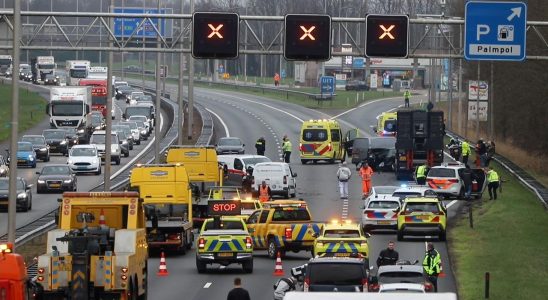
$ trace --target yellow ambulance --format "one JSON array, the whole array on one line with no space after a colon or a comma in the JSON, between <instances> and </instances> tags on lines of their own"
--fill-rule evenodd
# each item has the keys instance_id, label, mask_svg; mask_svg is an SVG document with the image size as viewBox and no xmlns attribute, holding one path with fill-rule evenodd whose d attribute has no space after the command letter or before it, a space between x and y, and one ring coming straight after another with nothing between
<instances>
[{"instance_id":1,"label":"yellow ambulance","mask_svg":"<svg viewBox=\"0 0 548 300\"><path fill-rule=\"evenodd\" d=\"M323 160L333 164L336 160L345 161L345 155L344 144L342 140L342 134L341 127L338 121L335 120L320 119L316 120L311 120L303 122L301 130L299 150L302 164L305 164L310 161L315 163L320 160Z\"/></svg>"},{"instance_id":2,"label":"yellow ambulance","mask_svg":"<svg viewBox=\"0 0 548 300\"><path fill-rule=\"evenodd\" d=\"M397 113L395 112L383 112L382 114L377 117L377 126L375 129L376 133L380 136L396 136L397 126L396 127L397 121Z\"/></svg>"}]
</instances>

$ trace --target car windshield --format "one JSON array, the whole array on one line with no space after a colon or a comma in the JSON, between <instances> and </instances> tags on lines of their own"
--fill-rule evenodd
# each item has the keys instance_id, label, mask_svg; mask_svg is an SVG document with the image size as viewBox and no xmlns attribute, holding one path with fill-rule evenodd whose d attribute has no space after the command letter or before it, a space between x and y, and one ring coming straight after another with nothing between
<instances>
[{"instance_id":1,"label":"car windshield","mask_svg":"<svg viewBox=\"0 0 548 300\"><path fill-rule=\"evenodd\" d=\"M391 195L395 190L399 188L400 187L393 186L395 187L385 186L382 186L378 187L374 187L375 193L378 194L384 194Z\"/></svg>"},{"instance_id":2,"label":"car windshield","mask_svg":"<svg viewBox=\"0 0 548 300\"><path fill-rule=\"evenodd\" d=\"M395 132L397 130L396 123L398 121L394 120L386 120L384 126L384 130L388 132Z\"/></svg>"},{"instance_id":3,"label":"car windshield","mask_svg":"<svg viewBox=\"0 0 548 300\"><path fill-rule=\"evenodd\" d=\"M42 168L41 175L68 175L70 174L70 170L68 166L46 166Z\"/></svg>"},{"instance_id":4,"label":"car windshield","mask_svg":"<svg viewBox=\"0 0 548 300\"><path fill-rule=\"evenodd\" d=\"M134 122L126 122L122 123L119 124L122 124L127 125L131 128L129 129L138 129L138 127L136 123Z\"/></svg>"},{"instance_id":5,"label":"car windshield","mask_svg":"<svg viewBox=\"0 0 548 300\"><path fill-rule=\"evenodd\" d=\"M219 140L218 145L229 146L238 146L242 145L242 143L240 139L234 138L224 138Z\"/></svg>"},{"instance_id":6,"label":"car windshield","mask_svg":"<svg viewBox=\"0 0 548 300\"><path fill-rule=\"evenodd\" d=\"M137 99L134 99L138 101L142 102L140 101L147 102L152 102L152 96L148 95L141 95L135 98Z\"/></svg>"},{"instance_id":7,"label":"car windshield","mask_svg":"<svg viewBox=\"0 0 548 300\"><path fill-rule=\"evenodd\" d=\"M423 274L419 272L407 271L397 271L395 272L382 272L378 277L379 283L424 283L424 278Z\"/></svg>"},{"instance_id":8,"label":"car windshield","mask_svg":"<svg viewBox=\"0 0 548 300\"><path fill-rule=\"evenodd\" d=\"M399 207L399 203L395 201L370 201L368 207L368 208L373 209L396 209Z\"/></svg>"},{"instance_id":9,"label":"car windshield","mask_svg":"<svg viewBox=\"0 0 548 300\"><path fill-rule=\"evenodd\" d=\"M282 172L282 167L279 165L261 165L255 167L254 172L258 172L256 171L268 173L269 172Z\"/></svg>"},{"instance_id":10,"label":"car windshield","mask_svg":"<svg viewBox=\"0 0 548 300\"><path fill-rule=\"evenodd\" d=\"M37 137L27 136L23 136L21 139L21 141L29 142L34 145L44 145L45 143L45 141L43 137Z\"/></svg>"},{"instance_id":11,"label":"car windshield","mask_svg":"<svg viewBox=\"0 0 548 300\"><path fill-rule=\"evenodd\" d=\"M359 230L339 229L334 229L336 230L328 229L330 230L325 230L324 235L325 238L360 238L360 234Z\"/></svg>"},{"instance_id":12,"label":"car windshield","mask_svg":"<svg viewBox=\"0 0 548 300\"><path fill-rule=\"evenodd\" d=\"M83 115L83 106L81 102L79 101L75 101L75 103L64 102L60 103L53 103L51 104L52 114L55 116L79 116Z\"/></svg>"},{"instance_id":13,"label":"car windshield","mask_svg":"<svg viewBox=\"0 0 548 300\"><path fill-rule=\"evenodd\" d=\"M70 77L75 78L86 78L88 73L87 69L79 67L80 68L70 69L70 72L69 70Z\"/></svg>"},{"instance_id":14,"label":"car windshield","mask_svg":"<svg viewBox=\"0 0 548 300\"><path fill-rule=\"evenodd\" d=\"M432 168L428 173L428 177L434 177L451 178L455 178L456 176L455 171L454 169L444 168Z\"/></svg>"},{"instance_id":15,"label":"car windshield","mask_svg":"<svg viewBox=\"0 0 548 300\"><path fill-rule=\"evenodd\" d=\"M90 141L90 144L105 144L105 134L93 134ZM118 144L118 140L117 139L115 134L111 135L111 143L114 144Z\"/></svg>"},{"instance_id":16,"label":"car windshield","mask_svg":"<svg viewBox=\"0 0 548 300\"><path fill-rule=\"evenodd\" d=\"M47 74L45 77L47 78L45 79L55 79L55 75L51 74Z\"/></svg>"},{"instance_id":17,"label":"car windshield","mask_svg":"<svg viewBox=\"0 0 548 300\"><path fill-rule=\"evenodd\" d=\"M272 161L268 158L266 157L255 157L253 158L246 158L242 159L245 164L245 165L249 166L250 165L254 165L261 162L268 162Z\"/></svg>"},{"instance_id":18,"label":"car windshield","mask_svg":"<svg viewBox=\"0 0 548 300\"><path fill-rule=\"evenodd\" d=\"M405 205L405 212L407 213L418 212L422 212L439 213L439 207L437 203L435 202L410 202Z\"/></svg>"},{"instance_id":19,"label":"car windshield","mask_svg":"<svg viewBox=\"0 0 548 300\"><path fill-rule=\"evenodd\" d=\"M133 88L127 85L120 85L119 87L118 85L118 90L121 92L128 92L133 91Z\"/></svg>"},{"instance_id":20,"label":"car windshield","mask_svg":"<svg viewBox=\"0 0 548 300\"><path fill-rule=\"evenodd\" d=\"M131 107L126 107L125 113L127 118L131 117L132 116L142 116L149 117L151 112L151 110L149 106L129 106Z\"/></svg>"},{"instance_id":21,"label":"car windshield","mask_svg":"<svg viewBox=\"0 0 548 300\"><path fill-rule=\"evenodd\" d=\"M102 117L96 115L92 115L91 119L91 123L94 125L99 125L101 124L103 120L102 121Z\"/></svg>"},{"instance_id":22,"label":"car windshield","mask_svg":"<svg viewBox=\"0 0 548 300\"><path fill-rule=\"evenodd\" d=\"M138 128L145 128L144 122L140 121L131 120L134 121L135 121L136 125L137 123Z\"/></svg>"},{"instance_id":23,"label":"car windshield","mask_svg":"<svg viewBox=\"0 0 548 300\"><path fill-rule=\"evenodd\" d=\"M0 190L8 190L9 188L9 179L7 178L3 178L1 179L0 180ZM16 182L17 190L24 190L25 188L25 186L22 180L18 179Z\"/></svg>"},{"instance_id":24,"label":"car windshield","mask_svg":"<svg viewBox=\"0 0 548 300\"><path fill-rule=\"evenodd\" d=\"M141 115L137 116L132 116L128 119L131 121L139 121L144 122L148 119L144 116Z\"/></svg>"},{"instance_id":25,"label":"car windshield","mask_svg":"<svg viewBox=\"0 0 548 300\"><path fill-rule=\"evenodd\" d=\"M309 214L307 210L305 209L283 208L285 209L276 209L273 214L272 221L308 221L311 219Z\"/></svg>"},{"instance_id":26,"label":"car windshield","mask_svg":"<svg viewBox=\"0 0 548 300\"><path fill-rule=\"evenodd\" d=\"M220 228L216 227L216 225L214 221L211 220L207 222L205 227L205 231L210 230L216 230L221 229L230 230L228 229L237 230L244 230L244 226L242 222L237 220L221 220L220 224Z\"/></svg>"},{"instance_id":27,"label":"car windshield","mask_svg":"<svg viewBox=\"0 0 548 300\"><path fill-rule=\"evenodd\" d=\"M44 131L43 134L46 139L64 139L66 135L66 132L64 131Z\"/></svg>"},{"instance_id":28,"label":"car windshield","mask_svg":"<svg viewBox=\"0 0 548 300\"><path fill-rule=\"evenodd\" d=\"M308 264L307 271L308 272L307 276L310 281L310 285L353 285L362 286L362 282L366 275L363 265L359 264L341 263L316 263L312 264Z\"/></svg>"},{"instance_id":29,"label":"car windshield","mask_svg":"<svg viewBox=\"0 0 548 300\"><path fill-rule=\"evenodd\" d=\"M76 128L64 128L63 130L68 134L66 135L73 136L77 134L77 132Z\"/></svg>"},{"instance_id":30,"label":"car windshield","mask_svg":"<svg viewBox=\"0 0 548 300\"><path fill-rule=\"evenodd\" d=\"M89 156L97 156L96 150L93 148L73 148L70 154L72 156L82 157Z\"/></svg>"},{"instance_id":31,"label":"car windshield","mask_svg":"<svg viewBox=\"0 0 548 300\"><path fill-rule=\"evenodd\" d=\"M303 131L302 138L304 141L311 142L317 142L326 141L327 139L327 130L325 129L304 129Z\"/></svg>"},{"instance_id":32,"label":"car windshield","mask_svg":"<svg viewBox=\"0 0 548 300\"><path fill-rule=\"evenodd\" d=\"M26 143L18 143L18 150L21 151L30 152L28 151L33 151L33 149L32 144Z\"/></svg>"}]
</instances>

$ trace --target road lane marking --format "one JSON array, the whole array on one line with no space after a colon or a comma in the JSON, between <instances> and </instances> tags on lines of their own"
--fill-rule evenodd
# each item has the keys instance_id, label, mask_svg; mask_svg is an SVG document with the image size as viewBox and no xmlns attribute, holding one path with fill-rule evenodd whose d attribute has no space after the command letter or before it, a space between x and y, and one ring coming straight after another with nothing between
<instances>
[{"instance_id":1,"label":"road lane marking","mask_svg":"<svg viewBox=\"0 0 548 300\"><path fill-rule=\"evenodd\" d=\"M451 207L452 206L457 203L458 200L454 200L452 201L448 204L446 206L447 209Z\"/></svg>"},{"instance_id":2,"label":"road lane marking","mask_svg":"<svg viewBox=\"0 0 548 300\"><path fill-rule=\"evenodd\" d=\"M207 282L203 287L204 289L208 289L212 284L211 282Z\"/></svg>"},{"instance_id":3,"label":"road lane marking","mask_svg":"<svg viewBox=\"0 0 548 300\"><path fill-rule=\"evenodd\" d=\"M330 119L334 119L349 113L355 110L371 104L376 103L381 101L385 101L393 99L398 99L401 97L391 97L389 98L383 98L371 101L369 101L358 106L348 110L336 115L331 117Z\"/></svg>"},{"instance_id":4,"label":"road lane marking","mask_svg":"<svg viewBox=\"0 0 548 300\"><path fill-rule=\"evenodd\" d=\"M230 137L229 129L228 128L226 124L222 118L216 113L208 108L206 108L206 110L215 116L221 123L224 128L226 135L226 137Z\"/></svg>"}]
</instances>

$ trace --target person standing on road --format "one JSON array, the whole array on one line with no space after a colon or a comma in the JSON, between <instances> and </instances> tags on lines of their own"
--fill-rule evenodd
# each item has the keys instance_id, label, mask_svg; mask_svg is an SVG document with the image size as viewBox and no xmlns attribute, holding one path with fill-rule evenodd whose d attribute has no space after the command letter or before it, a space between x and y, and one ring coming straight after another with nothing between
<instances>
[{"instance_id":1,"label":"person standing on road","mask_svg":"<svg viewBox=\"0 0 548 300\"><path fill-rule=\"evenodd\" d=\"M258 191L259 195L259 199L261 203L262 203L266 202L270 200L272 196L272 193L270 188L266 183L266 181L262 181L261 185L259 187Z\"/></svg>"},{"instance_id":2,"label":"person standing on road","mask_svg":"<svg viewBox=\"0 0 548 300\"><path fill-rule=\"evenodd\" d=\"M389 241L387 249L382 250L379 255L377 259L377 267L383 266L386 265L395 265L399 258L399 254L395 249L395 244L393 241Z\"/></svg>"},{"instance_id":3,"label":"person standing on road","mask_svg":"<svg viewBox=\"0 0 548 300\"><path fill-rule=\"evenodd\" d=\"M495 155L496 147L494 141L489 141L487 145L487 151L485 165L487 167L489 167L490 162L494 156Z\"/></svg>"},{"instance_id":4,"label":"person standing on road","mask_svg":"<svg viewBox=\"0 0 548 300\"><path fill-rule=\"evenodd\" d=\"M462 149L462 160L463 164L468 165L468 160L469 156L471 153L470 145L464 140L463 140L461 145Z\"/></svg>"},{"instance_id":5,"label":"person standing on road","mask_svg":"<svg viewBox=\"0 0 548 300\"><path fill-rule=\"evenodd\" d=\"M422 164L416 168L416 173L415 175L417 184L420 185L424 185L426 184L427 170L427 166L426 164Z\"/></svg>"},{"instance_id":6,"label":"person standing on road","mask_svg":"<svg viewBox=\"0 0 548 300\"><path fill-rule=\"evenodd\" d=\"M257 153L257 155L264 155L266 148L266 142L263 136L261 136L256 142L255 146Z\"/></svg>"},{"instance_id":7,"label":"person standing on road","mask_svg":"<svg viewBox=\"0 0 548 300\"><path fill-rule=\"evenodd\" d=\"M361 165L360 169L359 170L359 174L362 179L362 199L364 199L369 195L371 188L371 182L372 176L374 173L372 169L368 164L367 160L364 160Z\"/></svg>"},{"instance_id":8,"label":"person standing on road","mask_svg":"<svg viewBox=\"0 0 548 300\"><path fill-rule=\"evenodd\" d=\"M439 275L441 272L441 257L438 251L434 249L434 245L432 243L428 243L426 253L423 262L423 266L424 270L428 277L428 279L432 284L436 293L438 290L437 280Z\"/></svg>"},{"instance_id":9,"label":"person standing on road","mask_svg":"<svg viewBox=\"0 0 548 300\"><path fill-rule=\"evenodd\" d=\"M343 161L339 166L339 168L337 172L337 176L339 185L340 198L343 199L348 199L348 180L349 182L351 176L351 172L347 165L346 161Z\"/></svg>"},{"instance_id":10,"label":"person standing on road","mask_svg":"<svg viewBox=\"0 0 548 300\"><path fill-rule=\"evenodd\" d=\"M408 89L404 92L403 97L404 95L404 107L410 107L409 99L411 96L411 94L409 90Z\"/></svg>"},{"instance_id":11,"label":"person standing on road","mask_svg":"<svg viewBox=\"0 0 548 300\"><path fill-rule=\"evenodd\" d=\"M462 168L461 177L462 178L464 185L464 189L465 193L464 195L466 200L469 200L471 196L472 188L472 171L468 165L467 164L463 170Z\"/></svg>"},{"instance_id":12,"label":"person standing on road","mask_svg":"<svg viewBox=\"0 0 548 300\"><path fill-rule=\"evenodd\" d=\"M486 169L485 167L486 173L486 175L488 184L489 200L497 200L497 190L499 187L499 177L498 173L494 170L488 167Z\"/></svg>"},{"instance_id":13,"label":"person standing on road","mask_svg":"<svg viewBox=\"0 0 548 300\"><path fill-rule=\"evenodd\" d=\"M238 277L234 279L234 288L229 292L227 296L227 300L250 300L250 297L248 291L241 286L241 279Z\"/></svg>"},{"instance_id":14,"label":"person standing on road","mask_svg":"<svg viewBox=\"0 0 548 300\"><path fill-rule=\"evenodd\" d=\"M286 163L290 163L290 159L292 147L292 145L287 135L284 135L283 139L282 148L284 160Z\"/></svg>"}]
</instances>

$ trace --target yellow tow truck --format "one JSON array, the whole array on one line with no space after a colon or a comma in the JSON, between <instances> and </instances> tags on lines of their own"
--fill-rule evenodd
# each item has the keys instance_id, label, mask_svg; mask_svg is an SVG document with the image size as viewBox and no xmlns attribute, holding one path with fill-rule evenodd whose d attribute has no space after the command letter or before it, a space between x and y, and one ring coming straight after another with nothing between
<instances>
[{"instance_id":1,"label":"yellow tow truck","mask_svg":"<svg viewBox=\"0 0 548 300\"><path fill-rule=\"evenodd\" d=\"M47 233L47 252L38 257L38 273L36 281L41 287L38 299L147 299L148 251L145 226L145 218L142 203L137 192L65 192L60 200L59 214L57 220L58 228Z\"/></svg>"},{"instance_id":2,"label":"yellow tow truck","mask_svg":"<svg viewBox=\"0 0 548 300\"><path fill-rule=\"evenodd\" d=\"M189 178L185 166L178 164L157 164L141 165L139 164L131 170L130 181L130 190L139 192L145 208L147 235L148 244L151 249L155 248L160 249L170 249L175 250L183 254L190 249L194 240L192 218L192 191L189 184Z\"/></svg>"}]
</instances>

